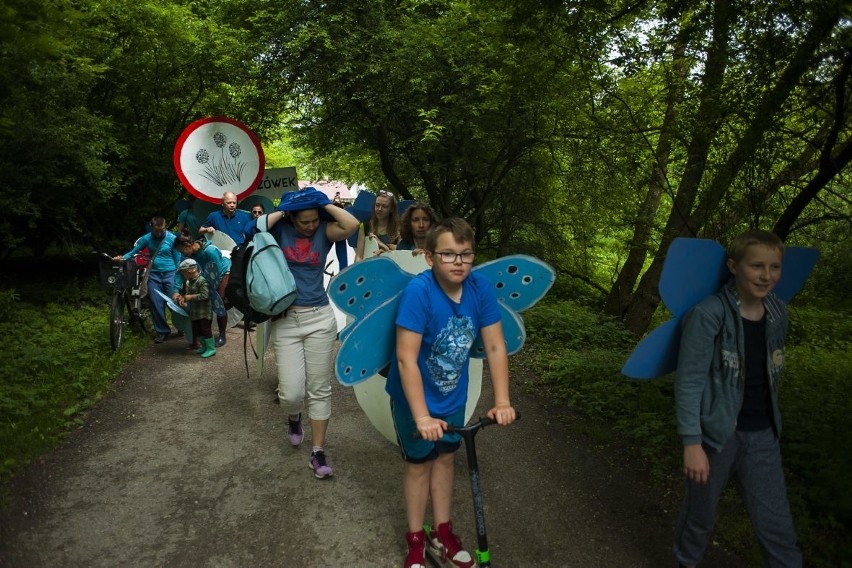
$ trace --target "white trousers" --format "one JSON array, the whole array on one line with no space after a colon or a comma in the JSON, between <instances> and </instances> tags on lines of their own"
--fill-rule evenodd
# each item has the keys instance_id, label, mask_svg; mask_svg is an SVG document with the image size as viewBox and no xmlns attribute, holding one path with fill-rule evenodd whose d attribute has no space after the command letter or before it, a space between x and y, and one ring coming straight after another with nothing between
<instances>
[{"instance_id":1,"label":"white trousers","mask_svg":"<svg viewBox=\"0 0 852 568\"><path fill-rule=\"evenodd\" d=\"M282 409L288 414L298 414L303 411L305 395L307 394L307 410L310 420L329 420L331 413L331 390L332 354L337 335L337 326L332 307L327 305L313 308L295 308L287 311L287 316L272 322L271 341L275 354L278 376L278 395Z\"/></svg>"}]
</instances>

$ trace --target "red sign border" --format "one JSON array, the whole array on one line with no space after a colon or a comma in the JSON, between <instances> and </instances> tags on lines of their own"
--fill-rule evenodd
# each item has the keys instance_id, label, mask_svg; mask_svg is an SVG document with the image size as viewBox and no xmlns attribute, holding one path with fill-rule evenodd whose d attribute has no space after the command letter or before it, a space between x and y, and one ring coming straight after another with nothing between
<instances>
[{"instance_id":1,"label":"red sign border","mask_svg":"<svg viewBox=\"0 0 852 568\"><path fill-rule=\"evenodd\" d=\"M265 155L259 140L255 133L244 124L238 120L223 116L214 116L199 119L188 125L181 133L176 142L173 153L173 162L176 173L181 183L191 194L204 201L215 203L220 203L221 199L215 199L195 188L181 169L180 162L181 153L188 137L201 126L214 122L223 122L228 123L244 131L255 146L259 157L259 166L257 176L246 190L237 195L238 201L243 199L255 191L263 178L265 167Z\"/></svg>"}]
</instances>

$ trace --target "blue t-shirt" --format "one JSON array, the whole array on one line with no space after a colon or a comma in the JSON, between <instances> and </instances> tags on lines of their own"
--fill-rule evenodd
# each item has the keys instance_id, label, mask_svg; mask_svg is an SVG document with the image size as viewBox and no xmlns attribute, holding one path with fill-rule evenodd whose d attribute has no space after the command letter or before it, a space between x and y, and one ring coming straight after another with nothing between
<instances>
[{"instance_id":1,"label":"blue t-shirt","mask_svg":"<svg viewBox=\"0 0 852 568\"><path fill-rule=\"evenodd\" d=\"M232 238L237 245L243 244L245 237L245 232L247 224L252 220L251 214L244 210L236 209L232 217L226 217L221 210L210 213L202 226L205 227L212 227L218 231L222 231Z\"/></svg>"},{"instance_id":2,"label":"blue t-shirt","mask_svg":"<svg viewBox=\"0 0 852 568\"><path fill-rule=\"evenodd\" d=\"M501 316L492 283L484 276L473 271L463 283L461 301L457 303L451 300L442 289L430 270L416 275L403 291L395 323L399 326L423 335L418 358L418 366L422 376L426 403L431 415L444 416L464 408L466 404L469 378L468 371L471 347L481 329L497 323ZM395 353L394 351L385 389L395 403L407 405Z\"/></svg>"},{"instance_id":3,"label":"blue t-shirt","mask_svg":"<svg viewBox=\"0 0 852 568\"><path fill-rule=\"evenodd\" d=\"M327 237L326 232L328 223L321 220L317 230L312 237L305 237L297 234L295 227L289 222L282 220L275 225L271 231L280 245L296 283L297 293L293 306L324 306L330 303L323 284L326 259L332 243Z\"/></svg>"},{"instance_id":4,"label":"blue t-shirt","mask_svg":"<svg viewBox=\"0 0 852 568\"><path fill-rule=\"evenodd\" d=\"M135 254L139 252L147 246L150 254L155 259L149 269L153 272L169 272L177 270L181 258L181 254L174 246L176 236L172 233L166 230L162 237L157 237L152 233L148 233L139 238L133 248L123 256L124 260L128 260Z\"/></svg>"}]
</instances>

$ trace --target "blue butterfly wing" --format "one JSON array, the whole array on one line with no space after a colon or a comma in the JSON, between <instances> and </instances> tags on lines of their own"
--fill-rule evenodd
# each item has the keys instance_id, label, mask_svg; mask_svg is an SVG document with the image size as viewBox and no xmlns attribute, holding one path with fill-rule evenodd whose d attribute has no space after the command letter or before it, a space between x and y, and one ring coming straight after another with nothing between
<instances>
[{"instance_id":1,"label":"blue butterfly wing","mask_svg":"<svg viewBox=\"0 0 852 568\"><path fill-rule=\"evenodd\" d=\"M387 301L400 293L412 278L411 274L401 269L396 263L389 259L380 257L374 257L351 265L339 272L330 282L328 292L331 301L343 312L357 319L361 319Z\"/></svg>"},{"instance_id":2,"label":"blue butterfly wing","mask_svg":"<svg viewBox=\"0 0 852 568\"><path fill-rule=\"evenodd\" d=\"M718 242L708 239L676 238L672 242L667 252L659 283L659 293L665 305L675 317L681 316L700 301L719 290L730 275L725 263L726 259L726 252Z\"/></svg>"},{"instance_id":3,"label":"blue butterfly wing","mask_svg":"<svg viewBox=\"0 0 852 568\"><path fill-rule=\"evenodd\" d=\"M660 282L660 296L675 318L658 327L639 343L622 369L622 374L635 379L652 379L676 370L680 339L680 317L700 301L718 291L731 276L726 264L727 254L715 240L680 238L673 241L668 251ZM819 251L812 248L788 247L785 253L783 264L782 277L774 289L775 294L788 303L801 288L814 268L819 256Z\"/></svg>"},{"instance_id":4,"label":"blue butterfly wing","mask_svg":"<svg viewBox=\"0 0 852 568\"><path fill-rule=\"evenodd\" d=\"M554 283L556 275L554 269L548 264L534 257L526 255L511 255L487 262L474 268L481 274L483 274L493 283L498 300L502 301L511 309L518 312L530 307L543 297Z\"/></svg>"},{"instance_id":5,"label":"blue butterfly wing","mask_svg":"<svg viewBox=\"0 0 852 568\"><path fill-rule=\"evenodd\" d=\"M365 223L370 220L374 207L375 195L368 191L359 191L353 204L345 209L350 213L361 223ZM353 248L357 247L357 242L359 235L360 229L347 239L347 243Z\"/></svg>"},{"instance_id":6,"label":"blue butterfly wing","mask_svg":"<svg viewBox=\"0 0 852 568\"><path fill-rule=\"evenodd\" d=\"M416 202L415 200L400 200L397 205L398 209L398 213L400 218L408 208Z\"/></svg>"},{"instance_id":7,"label":"blue butterfly wing","mask_svg":"<svg viewBox=\"0 0 852 568\"><path fill-rule=\"evenodd\" d=\"M676 318L666 322L654 330L638 344L622 368L621 373L633 379L652 379L674 371L677 367L677 363L681 333L680 318Z\"/></svg>"},{"instance_id":8,"label":"blue butterfly wing","mask_svg":"<svg viewBox=\"0 0 852 568\"><path fill-rule=\"evenodd\" d=\"M813 270L819 257L819 251L813 248L793 247L787 247L783 259L782 274L781 278L774 288L773 292L787 304L801 288Z\"/></svg>"},{"instance_id":9,"label":"blue butterfly wing","mask_svg":"<svg viewBox=\"0 0 852 568\"><path fill-rule=\"evenodd\" d=\"M395 344L396 327L395 322L397 309L401 295L397 294L374 310L364 318L350 325L353 329L347 333L335 358L335 374L339 382L345 386L351 386L368 379L373 376L390 363Z\"/></svg>"},{"instance_id":10,"label":"blue butterfly wing","mask_svg":"<svg viewBox=\"0 0 852 568\"><path fill-rule=\"evenodd\" d=\"M506 305L502 300L498 300L499 308L501 316L501 324L508 355L512 355L520 351L524 344L526 339L526 333L524 324L522 319L518 313ZM486 357L485 348L481 335L478 334L471 348L470 355L472 357L481 359Z\"/></svg>"}]
</instances>

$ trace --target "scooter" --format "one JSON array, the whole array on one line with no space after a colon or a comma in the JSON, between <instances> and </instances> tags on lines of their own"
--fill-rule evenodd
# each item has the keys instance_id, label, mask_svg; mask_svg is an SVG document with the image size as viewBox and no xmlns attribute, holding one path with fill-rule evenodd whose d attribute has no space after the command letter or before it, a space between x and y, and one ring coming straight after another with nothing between
<instances>
[{"instance_id":1,"label":"scooter","mask_svg":"<svg viewBox=\"0 0 852 568\"><path fill-rule=\"evenodd\" d=\"M455 427L449 424L446 433L458 433L464 441L468 465L472 495L473 499L477 538L477 549L474 554L474 558L479 568L487 568L491 566L490 552L488 546L479 471L475 445L475 436L481 429L498 423L492 419L487 417L482 417L479 421L463 427ZM423 526L427 535L430 534L431 528L428 524ZM520 412L516 411L516 421L521 418Z\"/></svg>"}]
</instances>

